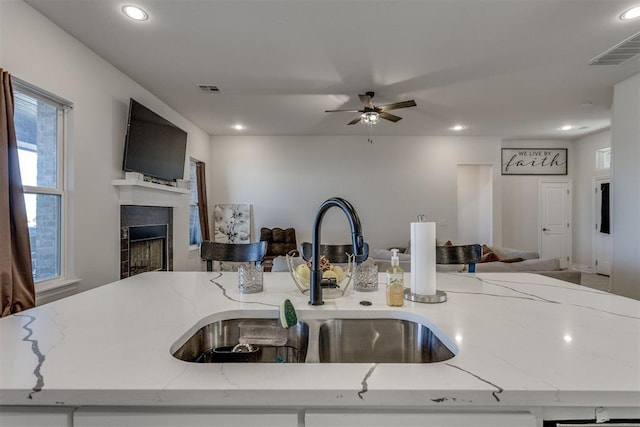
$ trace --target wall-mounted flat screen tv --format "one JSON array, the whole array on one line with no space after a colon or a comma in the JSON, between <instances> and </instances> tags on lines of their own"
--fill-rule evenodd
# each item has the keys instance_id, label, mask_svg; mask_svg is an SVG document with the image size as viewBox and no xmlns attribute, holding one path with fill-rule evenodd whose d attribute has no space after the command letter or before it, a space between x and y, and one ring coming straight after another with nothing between
<instances>
[{"instance_id":1,"label":"wall-mounted flat screen tv","mask_svg":"<svg viewBox=\"0 0 640 427\"><path fill-rule=\"evenodd\" d=\"M123 166L124 171L129 171L141 173L147 176L169 181L177 179L183 179L186 149L187 133L170 122L131 98L130 103Z\"/></svg>"}]
</instances>

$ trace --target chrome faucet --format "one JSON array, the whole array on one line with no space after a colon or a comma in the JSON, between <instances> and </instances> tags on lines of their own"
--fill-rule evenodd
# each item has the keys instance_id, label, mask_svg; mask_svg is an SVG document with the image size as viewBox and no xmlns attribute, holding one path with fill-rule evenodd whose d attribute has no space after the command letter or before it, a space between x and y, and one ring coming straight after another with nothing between
<instances>
[{"instance_id":1,"label":"chrome faucet","mask_svg":"<svg viewBox=\"0 0 640 427\"><path fill-rule=\"evenodd\" d=\"M310 305L321 305L324 303L322 297L322 271L320 265L320 244L321 224L324 216L328 209L334 206L341 208L348 218L352 236L352 240L354 261L358 264L362 263L368 256L368 249L364 242L360 220L353 206L347 200L337 197L333 197L323 202L317 211L313 226L312 243L312 264L310 280Z\"/></svg>"}]
</instances>

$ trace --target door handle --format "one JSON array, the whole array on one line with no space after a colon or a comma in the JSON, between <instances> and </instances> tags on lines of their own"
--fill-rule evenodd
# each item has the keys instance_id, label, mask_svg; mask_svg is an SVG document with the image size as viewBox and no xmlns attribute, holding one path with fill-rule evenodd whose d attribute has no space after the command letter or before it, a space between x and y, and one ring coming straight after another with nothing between
<instances>
[{"instance_id":1,"label":"door handle","mask_svg":"<svg viewBox=\"0 0 640 427\"><path fill-rule=\"evenodd\" d=\"M543 227L542 231L550 231L550 229L544 228Z\"/></svg>"}]
</instances>

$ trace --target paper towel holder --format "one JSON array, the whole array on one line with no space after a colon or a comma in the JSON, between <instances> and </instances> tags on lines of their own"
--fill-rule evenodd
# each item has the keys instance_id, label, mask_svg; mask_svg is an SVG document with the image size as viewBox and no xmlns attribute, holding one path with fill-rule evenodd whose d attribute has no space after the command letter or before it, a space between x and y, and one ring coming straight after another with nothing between
<instances>
[{"instance_id":1,"label":"paper towel holder","mask_svg":"<svg viewBox=\"0 0 640 427\"><path fill-rule=\"evenodd\" d=\"M404 299L409 301L421 303L442 303L447 300L447 296L446 292L440 290L436 290L436 294L432 295L422 295L413 293L410 288L404 288Z\"/></svg>"}]
</instances>

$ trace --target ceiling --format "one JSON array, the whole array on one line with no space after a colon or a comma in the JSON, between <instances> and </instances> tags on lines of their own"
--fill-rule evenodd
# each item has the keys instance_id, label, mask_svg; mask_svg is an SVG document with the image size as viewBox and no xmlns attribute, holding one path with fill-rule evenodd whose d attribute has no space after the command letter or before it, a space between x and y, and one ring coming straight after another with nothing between
<instances>
[{"instance_id":1,"label":"ceiling","mask_svg":"<svg viewBox=\"0 0 640 427\"><path fill-rule=\"evenodd\" d=\"M320 0L126 0L25 0L44 15L211 135L369 135L368 125L347 126L354 113L324 113L325 109L360 108L358 94L374 90L376 105L415 98L417 107L393 111L404 119L396 123L384 121L373 128L374 135L475 135L518 139L575 138L609 127L613 85L640 72L640 57L617 66L584 66L593 58L640 31L640 19L622 22L618 17L626 9L640 4L640 0L443 0L439 1L367 0L336 1ZM145 8L151 18L138 24L121 14L121 7L129 2ZM205 93L197 87L200 83L219 86L220 93ZM468 127L456 133L449 128L460 122ZM236 122L248 126L243 132L231 129ZM559 130L565 123L575 127L570 131Z\"/></svg>"}]
</instances>

